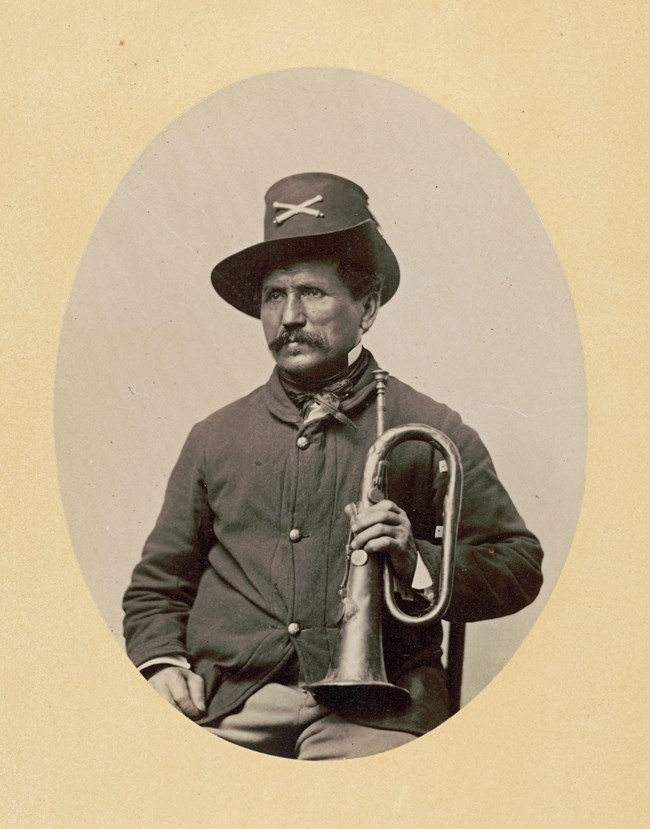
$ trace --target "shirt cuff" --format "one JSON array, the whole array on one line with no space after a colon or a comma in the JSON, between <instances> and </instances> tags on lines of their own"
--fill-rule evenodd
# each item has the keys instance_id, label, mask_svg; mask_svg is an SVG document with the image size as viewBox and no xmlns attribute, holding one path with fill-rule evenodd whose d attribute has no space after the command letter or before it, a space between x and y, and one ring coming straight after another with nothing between
<instances>
[{"instance_id":1,"label":"shirt cuff","mask_svg":"<svg viewBox=\"0 0 650 829\"><path fill-rule=\"evenodd\" d=\"M145 670L150 667L157 665L162 665L173 666L190 669L190 664L186 658L181 656L163 656L159 657L153 658L137 666L138 670L141 671Z\"/></svg>"},{"instance_id":2,"label":"shirt cuff","mask_svg":"<svg viewBox=\"0 0 650 829\"><path fill-rule=\"evenodd\" d=\"M419 552L417 554L417 561L415 570L411 584L411 587L416 590L424 590L431 587L433 583L429 572Z\"/></svg>"},{"instance_id":3,"label":"shirt cuff","mask_svg":"<svg viewBox=\"0 0 650 829\"><path fill-rule=\"evenodd\" d=\"M394 581L394 588L403 600L410 601L415 601L414 590L424 594L428 601L432 600L429 593L431 593L433 585L430 574L418 551L416 566L410 586L396 578Z\"/></svg>"}]
</instances>

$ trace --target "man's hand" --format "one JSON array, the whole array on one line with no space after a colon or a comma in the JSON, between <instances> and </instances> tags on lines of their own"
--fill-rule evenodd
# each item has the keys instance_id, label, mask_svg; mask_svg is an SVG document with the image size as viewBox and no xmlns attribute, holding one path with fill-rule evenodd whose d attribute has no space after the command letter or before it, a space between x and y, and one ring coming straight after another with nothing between
<instances>
[{"instance_id":1,"label":"man's hand","mask_svg":"<svg viewBox=\"0 0 650 829\"><path fill-rule=\"evenodd\" d=\"M204 681L202 677L188 669L175 666L168 666L162 668L147 680L160 695L188 717L194 719L198 718L205 713Z\"/></svg>"},{"instance_id":2,"label":"man's hand","mask_svg":"<svg viewBox=\"0 0 650 829\"><path fill-rule=\"evenodd\" d=\"M396 576L407 585L411 585L417 562L417 550L408 516L398 505L389 500L384 500L373 505L362 514L357 514L355 505L349 505L344 509L351 522L351 528L354 538L351 544L353 549L363 549L370 554L383 552L389 557Z\"/></svg>"}]
</instances>

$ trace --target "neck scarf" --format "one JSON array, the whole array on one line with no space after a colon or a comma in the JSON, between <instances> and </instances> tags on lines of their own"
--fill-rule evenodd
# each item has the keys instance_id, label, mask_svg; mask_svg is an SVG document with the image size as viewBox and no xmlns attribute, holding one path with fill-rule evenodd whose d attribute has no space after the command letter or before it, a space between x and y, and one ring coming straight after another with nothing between
<instances>
[{"instance_id":1,"label":"neck scarf","mask_svg":"<svg viewBox=\"0 0 650 829\"><path fill-rule=\"evenodd\" d=\"M316 381L300 380L280 370L279 379L287 395L304 417L307 409L313 403L317 403L327 412L340 422L355 425L339 409L341 402L350 396L356 385L365 372L370 362L371 357L370 352L363 348L361 354L353 364L329 377Z\"/></svg>"}]
</instances>

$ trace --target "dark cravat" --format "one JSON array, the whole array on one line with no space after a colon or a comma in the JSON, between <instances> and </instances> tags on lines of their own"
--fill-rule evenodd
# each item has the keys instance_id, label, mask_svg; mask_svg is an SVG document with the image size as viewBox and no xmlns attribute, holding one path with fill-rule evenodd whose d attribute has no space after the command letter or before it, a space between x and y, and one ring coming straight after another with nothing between
<instances>
[{"instance_id":1,"label":"dark cravat","mask_svg":"<svg viewBox=\"0 0 650 829\"><path fill-rule=\"evenodd\" d=\"M370 352L363 348L359 357L352 365L347 367L328 378L311 381L299 380L280 370L279 377L283 387L289 398L304 416L308 407L313 403L317 403L327 412L340 422L354 425L339 409L340 403L350 396L359 380L365 372L371 359Z\"/></svg>"}]
</instances>

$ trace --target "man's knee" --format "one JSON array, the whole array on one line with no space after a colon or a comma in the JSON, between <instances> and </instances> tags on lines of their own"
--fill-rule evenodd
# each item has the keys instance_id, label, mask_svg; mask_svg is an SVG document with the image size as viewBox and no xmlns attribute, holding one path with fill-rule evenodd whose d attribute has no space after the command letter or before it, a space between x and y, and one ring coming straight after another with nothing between
<instances>
[{"instance_id":1,"label":"man's knee","mask_svg":"<svg viewBox=\"0 0 650 829\"><path fill-rule=\"evenodd\" d=\"M296 745L296 757L301 760L326 760L359 758L381 753L404 745L416 739L415 735L409 733L375 728L359 725L345 721L335 715L330 715L317 721L303 731Z\"/></svg>"}]
</instances>

